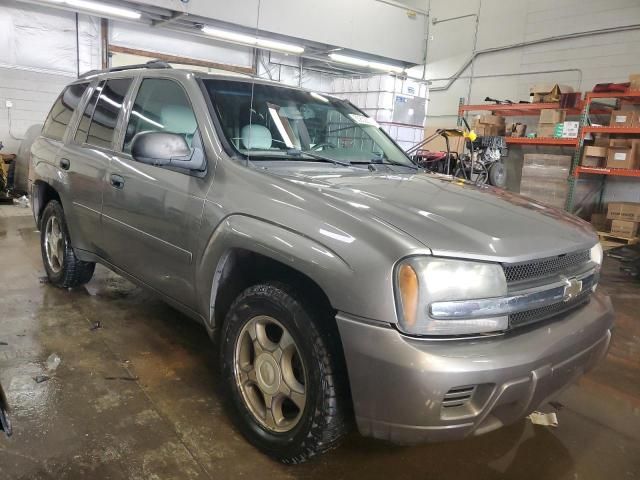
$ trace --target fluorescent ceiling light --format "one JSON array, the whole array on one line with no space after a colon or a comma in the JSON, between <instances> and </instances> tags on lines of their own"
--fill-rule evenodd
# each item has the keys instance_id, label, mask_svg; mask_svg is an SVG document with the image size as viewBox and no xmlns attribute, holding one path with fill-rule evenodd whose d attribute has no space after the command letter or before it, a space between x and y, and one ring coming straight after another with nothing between
<instances>
[{"instance_id":1,"label":"fluorescent ceiling light","mask_svg":"<svg viewBox=\"0 0 640 480\"><path fill-rule=\"evenodd\" d=\"M348 64L365 67L368 67L369 63L368 61L354 57L338 54L332 53L328 56L336 62Z\"/></svg>"},{"instance_id":2,"label":"fluorescent ceiling light","mask_svg":"<svg viewBox=\"0 0 640 480\"><path fill-rule=\"evenodd\" d=\"M65 5L86 11L105 14L109 16L114 16L132 19L140 19L141 13L137 11L129 9L101 3L85 0L45 0L50 3L54 3L60 5Z\"/></svg>"},{"instance_id":3,"label":"fluorescent ceiling light","mask_svg":"<svg viewBox=\"0 0 640 480\"><path fill-rule=\"evenodd\" d=\"M362 67L367 67L372 69L390 72L401 73L405 70L401 67L384 63L371 61L355 57L348 56L340 54L331 53L329 56L333 61Z\"/></svg>"},{"instance_id":4,"label":"fluorescent ceiling light","mask_svg":"<svg viewBox=\"0 0 640 480\"><path fill-rule=\"evenodd\" d=\"M299 54L304 52L304 48L300 46L273 40L262 38L258 38L253 36L231 31L218 29L212 27L206 26L202 28L202 32L217 39L254 46L261 47L270 50L275 50L290 53Z\"/></svg>"},{"instance_id":5,"label":"fluorescent ceiling light","mask_svg":"<svg viewBox=\"0 0 640 480\"><path fill-rule=\"evenodd\" d=\"M395 66L394 65L386 64L378 62L369 62L369 67L373 69L393 72L396 73L401 73L405 70L401 67Z\"/></svg>"}]
</instances>

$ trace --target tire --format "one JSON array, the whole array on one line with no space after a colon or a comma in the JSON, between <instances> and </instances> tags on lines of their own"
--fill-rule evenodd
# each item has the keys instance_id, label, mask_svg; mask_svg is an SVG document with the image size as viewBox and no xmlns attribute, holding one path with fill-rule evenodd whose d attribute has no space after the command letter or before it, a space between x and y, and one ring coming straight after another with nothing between
<instances>
[{"instance_id":1,"label":"tire","mask_svg":"<svg viewBox=\"0 0 640 480\"><path fill-rule=\"evenodd\" d=\"M503 162L501 161L496 161L491 166L489 172L489 183L494 186L501 188L503 188L506 186L507 178L507 172Z\"/></svg>"},{"instance_id":2,"label":"tire","mask_svg":"<svg viewBox=\"0 0 640 480\"><path fill-rule=\"evenodd\" d=\"M302 463L314 456L336 447L348 429L347 424L345 389L346 379L341 376L341 353L337 353L339 339L333 338L330 332L321 333L320 324L306 308L292 289L280 283L265 283L250 287L240 294L229 309L221 333L220 361L224 384L238 427L249 442L271 457L287 464ZM271 409L267 409L267 396L261 389L269 390L276 382L267 385L274 377L267 378L275 369L282 376L277 388L291 391L288 397L279 391L272 394ZM266 335L264 341L272 345L267 348L256 348L256 342ZM298 369L286 367L286 357L292 366L296 358L299 362ZM272 346L283 346L279 359ZM297 393L300 386L304 390L304 402ZM279 368L264 366L271 362ZM254 351L253 360L246 352ZM274 357L260 362L273 353ZM281 326L282 336L276 335Z\"/></svg>"},{"instance_id":3,"label":"tire","mask_svg":"<svg viewBox=\"0 0 640 480\"><path fill-rule=\"evenodd\" d=\"M82 261L77 258L72 248L64 213L61 204L55 200L51 200L46 206L42 215L40 226L42 259L50 283L61 288L71 288L85 284L92 278L96 263Z\"/></svg>"}]
</instances>

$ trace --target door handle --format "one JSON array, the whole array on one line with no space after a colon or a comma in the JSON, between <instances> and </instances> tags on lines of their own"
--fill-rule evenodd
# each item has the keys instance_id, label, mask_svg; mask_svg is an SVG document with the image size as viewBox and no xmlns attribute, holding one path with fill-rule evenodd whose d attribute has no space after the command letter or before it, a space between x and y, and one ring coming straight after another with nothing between
<instances>
[{"instance_id":1,"label":"door handle","mask_svg":"<svg viewBox=\"0 0 640 480\"><path fill-rule=\"evenodd\" d=\"M70 161L66 158L61 158L59 161L59 166L64 170L68 170L70 167Z\"/></svg>"},{"instance_id":2,"label":"door handle","mask_svg":"<svg viewBox=\"0 0 640 480\"><path fill-rule=\"evenodd\" d=\"M125 181L123 177L119 175L115 174L111 174L110 178L110 182L113 187L119 189L125 188L124 187Z\"/></svg>"}]
</instances>

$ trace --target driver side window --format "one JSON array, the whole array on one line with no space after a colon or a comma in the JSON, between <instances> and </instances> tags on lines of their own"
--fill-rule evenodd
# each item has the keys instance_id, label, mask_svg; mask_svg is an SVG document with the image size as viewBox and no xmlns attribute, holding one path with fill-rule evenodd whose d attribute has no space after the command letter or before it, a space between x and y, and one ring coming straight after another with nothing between
<instances>
[{"instance_id":1,"label":"driver side window","mask_svg":"<svg viewBox=\"0 0 640 480\"><path fill-rule=\"evenodd\" d=\"M166 79L148 78L143 80L138 92L130 114L126 130L123 148L123 152L130 153L134 137L139 133L148 132L161 132L178 134L183 136L190 147L197 132L197 124L194 112L183 88L175 81Z\"/></svg>"}]
</instances>

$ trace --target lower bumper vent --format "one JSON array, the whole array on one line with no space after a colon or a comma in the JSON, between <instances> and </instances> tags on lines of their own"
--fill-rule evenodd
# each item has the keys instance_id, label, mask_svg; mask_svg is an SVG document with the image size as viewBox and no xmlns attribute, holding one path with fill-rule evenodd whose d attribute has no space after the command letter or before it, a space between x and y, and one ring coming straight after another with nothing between
<instances>
[{"instance_id":1,"label":"lower bumper vent","mask_svg":"<svg viewBox=\"0 0 640 480\"><path fill-rule=\"evenodd\" d=\"M465 386L455 387L449 390L445 395L442 404L443 408L450 408L463 406L470 402L476 389L476 384L471 386Z\"/></svg>"}]
</instances>

